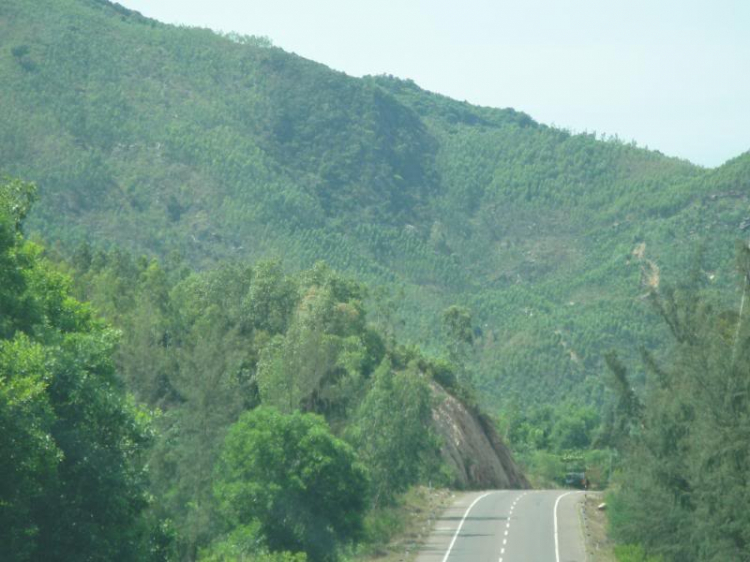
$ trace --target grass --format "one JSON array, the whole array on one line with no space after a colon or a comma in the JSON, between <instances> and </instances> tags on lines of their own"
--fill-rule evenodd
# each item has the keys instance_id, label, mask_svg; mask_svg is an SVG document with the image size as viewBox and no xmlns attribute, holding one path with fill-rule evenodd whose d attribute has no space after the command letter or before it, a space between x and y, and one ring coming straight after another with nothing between
<instances>
[{"instance_id":1,"label":"grass","mask_svg":"<svg viewBox=\"0 0 750 562\"><path fill-rule=\"evenodd\" d=\"M428 538L434 522L452 502L456 496L449 490L430 488L423 486L413 488L398 499L395 505L373 509L366 518L365 525L366 539L357 548L355 552L346 557L347 562L409 562L414 560L422 543Z\"/></svg>"},{"instance_id":2,"label":"grass","mask_svg":"<svg viewBox=\"0 0 750 562\"><path fill-rule=\"evenodd\" d=\"M584 501L583 518L583 527L586 546L587 560L590 562L619 562L615 555L614 544L608 536L608 521L606 511L598 509L598 506L602 504L604 500L603 494L598 492L588 492Z\"/></svg>"}]
</instances>

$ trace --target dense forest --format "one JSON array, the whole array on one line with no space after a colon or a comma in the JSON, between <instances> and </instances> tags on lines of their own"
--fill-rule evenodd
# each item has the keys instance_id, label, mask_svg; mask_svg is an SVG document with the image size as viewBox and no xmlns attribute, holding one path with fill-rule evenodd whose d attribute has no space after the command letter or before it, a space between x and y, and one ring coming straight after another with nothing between
<instances>
[{"instance_id":1,"label":"dense forest","mask_svg":"<svg viewBox=\"0 0 750 562\"><path fill-rule=\"evenodd\" d=\"M440 455L440 442L431 424L435 394L431 385L438 385L476 409L459 361L428 359L418 348L397 343L385 312L379 321L369 321L364 304L366 286L337 274L322 262L291 276L276 262L225 266L198 273L179 262L163 265L118 251L77 254L69 264L23 237L19 228L36 194L32 185L13 179L0 182L0 321L0 446L4 479L0 491L0 543L6 560L214 560L323 561L354 553L388 534L389 509L414 484L451 485L453 477ZM461 322L446 314L446 331L460 333Z\"/></svg>"},{"instance_id":2,"label":"dense forest","mask_svg":"<svg viewBox=\"0 0 750 562\"><path fill-rule=\"evenodd\" d=\"M396 299L397 331L405 338L434 352L444 345L438 317L452 303L470 308L477 328L477 384L484 402L494 408L511 401L549 403L568 399L592 404L602 400L602 351L629 340L654 348L669 337L641 298L647 285L683 270L703 243L707 275L715 286L732 287L731 247L747 211L746 179L750 171L750 158L746 155L711 171L595 133L575 134L545 126L516 111L475 107L421 90L415 84L385 76L355 79L276 48L265 40L164 25L107 2L92 0L6 0L0 7L0 170L38 184L41 198L27 221L27 231L69 255L83 244L167 259L175 252L197 269L207 269L228 260L278 259L286 272L300 271L323 259L335 269L387 291ZM625 351L636 359L637 347Z\"/></svg>"},{"instance_id":3,"label":"dense forest","mask_svg":"<svg viewBox=\"0 0 750 562\"><path fill-rule=\"evenodd\" d=\"M574 133L538 123L520 111L472 106L423 90L411 81L385 76L353 78L277 48L268 39L165 25L105 0L2 0L0 9L0 466L5 477L0 496L0 538L20 560L130 560L326 560L353 555L378 539L391 507L416 483L453 484L429 422L436 384L477 412L483 408L496 416L498 430L538 485L558 485L567 468L586 465L596 486L612 486L612 528L619 540L667 560L730 560L747 558L749 525L741 508L747 489L747 327L743 316L747 290L747 231L750 226L750 152L711 170L595 132ZM261 451L265 461L248 459L247 450Z\"/></svg>"}]
</instances>

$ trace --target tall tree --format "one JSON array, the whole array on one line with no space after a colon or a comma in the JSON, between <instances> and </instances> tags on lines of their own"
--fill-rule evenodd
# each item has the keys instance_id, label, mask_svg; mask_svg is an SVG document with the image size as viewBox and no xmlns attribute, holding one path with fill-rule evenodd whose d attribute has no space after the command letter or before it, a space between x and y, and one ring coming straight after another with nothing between
<instances>
[{"instance_id":1,"label":"tall tree","mask_svg":"<svg viewBox=\"0 0 750 562\"><path fill-rule=\"evenodd\" d=\"M0 539L3 553L20 561L85 559L91 561L148 559L162 555L145 515L148 504L143 457L150 435L148 415L137 409L126 395L114 367L113 357L118 334L93 318L90 308L70 296L70 279L55 271L42 257L41 249L23 240L19 227L28 207L17 200L30 201L31 187L13 181L0 184L0 263L4 264L0 276L12 276L15 282L2 288L7 308L2 309L4 333L0 334L0 445L6 467L0 499Z\"/></svg>"},{"instance_id":2,"label":"tall tree","mask_svg":"<svg viewBox=\"0 0 750 562\"><path fill-rule=\"evenodd\" d=\"M638 432L633 436L624 465L623 485L614 502L612 516L615 530L622 540L642 543L650 551L672 560L721 561L750 559L750 515L745 506L750 497L750 338L750 322L741 299L736 310L717 309L701 291L678 289L656 295L657 307L674 338L672 353L663 361L648 360L648 387ZM740 248L740 277L743 288L749 278L748 248Z\"/></svg>"},{"instance_id":3,"label":"tall tree","mask_svg":"<svg viewBox=\"0 0 750 562\"><path fill-rule=\"evenodd\" d=\"M432 396L426 376L413 364L403 371L394 372L388 359L384 359L372 376L371 387L356 413L355 422L350 431L350 436L364 462L369 467L372 479L372 497L375 504L388 504L400 493L419 481L429 468L434 468L431 461L437 454L437 444L430 430L432 417Z\"/></svg>"}]
</instances>

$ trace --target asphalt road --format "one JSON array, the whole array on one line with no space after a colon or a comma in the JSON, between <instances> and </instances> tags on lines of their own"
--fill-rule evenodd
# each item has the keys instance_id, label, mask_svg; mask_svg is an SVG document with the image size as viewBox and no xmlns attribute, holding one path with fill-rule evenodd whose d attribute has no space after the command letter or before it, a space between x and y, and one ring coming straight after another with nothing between
<instances>
[{"instance_id":1,"label":"asphalt road","mask_svg":"<svg viewBox=\"0 0 750 562\"><path fill-rule=\"evenodd\" d=\"M580 503L583 499L583 493L566 490L544 491L504 490L498 491L469 493L460 495L454 503L435 523L430 537L417 556L417 562L585 562L585 549L580 517Z\"/></svg>"}]
</instances>

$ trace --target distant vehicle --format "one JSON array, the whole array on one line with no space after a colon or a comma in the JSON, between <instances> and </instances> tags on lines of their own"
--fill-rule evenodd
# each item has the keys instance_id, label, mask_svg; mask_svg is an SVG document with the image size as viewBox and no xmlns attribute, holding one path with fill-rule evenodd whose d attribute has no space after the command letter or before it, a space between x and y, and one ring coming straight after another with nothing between
<instances>
[{"instance_id":1,"label":"distant vehicle","mask_svg":"<svg viewBox=\"0 0 750 562\"><path fill-rule=\"evenodd\" d=\"M569 487L581 489L588 489L589 485L589 481L587 477L585 472L568 472L565 477L565 485Z\"/></svg>"}]
</instances>

